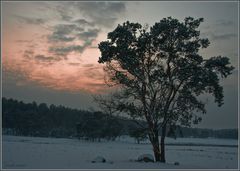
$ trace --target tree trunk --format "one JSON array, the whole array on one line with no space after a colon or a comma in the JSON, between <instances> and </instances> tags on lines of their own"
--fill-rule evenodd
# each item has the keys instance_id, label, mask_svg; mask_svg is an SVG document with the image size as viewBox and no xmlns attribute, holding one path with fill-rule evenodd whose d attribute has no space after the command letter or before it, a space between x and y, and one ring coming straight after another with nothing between
<instances>
[{"instance_id":1,"label":"tree trunk","mask_svg":"<svg viewBox=\"0 0 240 171\"><path fill-rule=\"evenodd\" d=\"M154 155L156 163L157 162L159 162L161 158L160 157L160 152L159 141L158 134L158 130L154 130L153 136L151 141L153 148Z\"/></svg>"},{"instance_id":2,"label":"tree trunk","mask_svg":"<svg viewBox=\"0 0 240 171\"><path fill-rule=\"evenodd\" d=\"M161 143L161 149L160 158L160 162L166 163L164 162L166 162L165 157L165 142L166 130L166 126L165 124L162 128Z\"/></svg>"},{"instance_id":3,"label":"tree trunk","mask_svg":"<svg viewBox=\"0 0 240 171\"><path fill-rule=\"evenodd\" d=\"M159 142L157 142L153 144L154 155L156 163L157 162L159 162L161 158L160 155L160 153Z\"/></svg>"}]
</instances>

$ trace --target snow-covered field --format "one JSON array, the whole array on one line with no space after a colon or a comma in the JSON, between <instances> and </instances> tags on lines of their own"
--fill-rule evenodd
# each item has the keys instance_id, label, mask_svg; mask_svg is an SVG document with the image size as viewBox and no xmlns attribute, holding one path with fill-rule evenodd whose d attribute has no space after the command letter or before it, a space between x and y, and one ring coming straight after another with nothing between
<instances>
[{"instance_id":1,"label":"snow-covered field","mask_svg":"<svg viewBox=\"0 0 240 171\"><path fill-rule=\"evenodd\" d=\"M15 136L10 136L4 135L2 138L2 164L3 169L167 169L223 169L225 168L238 169L238 155L237 140L207 139L185 138L174 139L166 138L166 145L166 164L158 163L141 163L135 161L140 154L152 154L151 145L146 142L141 144L135 144L133 139L127 137L123 137L114 142L89 142L81 140L73 139L47 138L39 138ZM106 158L106 163L94 163L90 162L97 156L102 156ZM179 162L181 165L174 165L173 162Z\"/></svg>"}]
</instances>

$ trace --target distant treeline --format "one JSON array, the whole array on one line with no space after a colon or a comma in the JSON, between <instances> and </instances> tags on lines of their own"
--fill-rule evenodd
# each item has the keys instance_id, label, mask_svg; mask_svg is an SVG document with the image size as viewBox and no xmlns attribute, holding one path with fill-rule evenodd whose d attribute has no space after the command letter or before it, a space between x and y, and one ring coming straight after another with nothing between
<instances>
[{"instance_id":1,"label":"distant treeline","mask_svg":"<svg viewBox=\"0 0 240 171\"><path fill-rule=\"evenodd\" d=\"M207 137L215 138L232 139L238 139L238 130L236 129L221 129L217 130L209 129L191 128L185 127L181 127L177 129L176 133L176 137L185 137L202 138L209 138Z\"/></svg>"},{"instance_id":2,"label":"distant treeline","mask_svg":"<svg viewBox=\"0 0 240 171\"><path fill-rule=\"evenodd\" d=\"M117 137L121 135L124 131L119 119L115 117L103 114L102 112L93 112L68 108L61 105L57 106L52 104L49 107L46 103L37 104L36 102L28 103L24 103L21 101L10 99L3 98L2 103L3 133L6 134L26 136L53 137L74 137L83 138L91 140L99 140L103 138L110 140L113 140Z\"/></svg>"},{"instance_id":3,"label":"distant treeline","mask_svg":"<svg viewBox=\"0 0 240 171\"><path fill-rule=\"evenodd\" d=\"M36 102L28 103L12 99L2 98L2 120L3 134L27 136L50 137L68 137L82 138L90 140L102 140L100 139L115 140L119 136L129 134L134 137L140 134L132 130L138 128L138 125L130 119L114 116L110 116L98 111L95 112L68 108L61 105L57 106L52 104L48 105L44 103L38 104ZM205 129L178 127L174 133L174 137L188 137L205 138L210 137L219 138L238 139L238 130L236 129L217 130ZM145 136L141 132L140 136ZM173 133L168 135L172 137ZM143 122L142 125L146 125Z\"/></svg>"}]
</instances>

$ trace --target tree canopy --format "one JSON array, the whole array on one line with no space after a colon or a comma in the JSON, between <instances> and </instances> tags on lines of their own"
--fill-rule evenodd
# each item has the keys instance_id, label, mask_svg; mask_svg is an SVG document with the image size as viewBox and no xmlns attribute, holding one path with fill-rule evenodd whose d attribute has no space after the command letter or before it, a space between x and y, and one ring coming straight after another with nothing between
<instances>
[{"instance_id":1,"label":"tree canopy","mask_svg":"<svg viewBox=\"0 0 240 171\"><path fill-rule=\"evenodd\" d=\"M199 50L209 47L209 39L200 37L200 32L198 28L201 22L203 22L203 18L195 19L191 17L185 18L183 22L170 17L161 20L150 27L143 26L139 23L125 22L121 25L118 25L116 29L108 34L107 40L100 43L99 48L101 52L99 59L99 63L105 63L105 71L108 76L107 84L112 85L117 85L122 90L113 96L117 101L115 108L128 114L135 119L143 118L147 121L149 129L149 138L153 145L156 161L160 161L160 155L158 139L158 128L162 127L165 134L167 125L181 125L190 126L192 122L197 123L202 120L198 113L205 113L205 103L200 100L198 96L206 93L212 95L219 106L223 105L223 87L219 84L220 78L226 78L234 68L230 65L229 58L224 56L204 57L200 55ZM161 149L163 155L161 161L165 162L164 149ZM164 143L164 138L160 144Z\"/></svg>"}]
</instances>

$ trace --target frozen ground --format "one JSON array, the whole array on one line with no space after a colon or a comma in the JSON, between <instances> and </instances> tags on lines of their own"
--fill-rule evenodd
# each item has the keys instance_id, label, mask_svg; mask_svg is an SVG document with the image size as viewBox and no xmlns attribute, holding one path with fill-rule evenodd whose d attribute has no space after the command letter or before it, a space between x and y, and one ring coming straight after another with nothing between
<instances>
[{"instance_id":1,"label":"frozen ground","mask_svg":"<svg viewBox=\"0 0 240 171\"><path fill-rule=\"evenodd\" d=\"M167 164L155 163L141 163L133 161L141 154L152 154L151 145L146 142L142 144L135 144L132 138L124 137L114 142L92 142L80 141L76 139L38 138L14 136L8 136L4 135L2 145L2 154L3 168L6 169L165 169L215 169L226 168L237 169L238 165L238 155L237 140L203 139L187 138L171 139L167 139L166 156ZM107 162L105 163L90 163L97 156L102 156L106 158ZM175 166L173 162L179 162L180 166Z\"/></svg>"}]
</instances>

